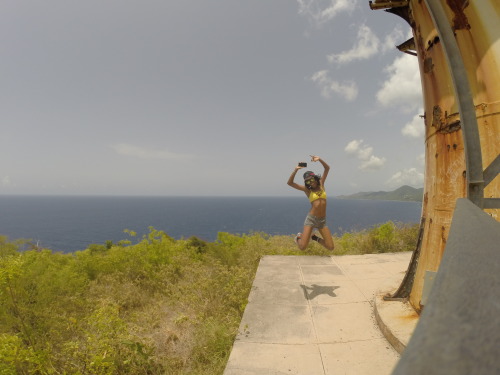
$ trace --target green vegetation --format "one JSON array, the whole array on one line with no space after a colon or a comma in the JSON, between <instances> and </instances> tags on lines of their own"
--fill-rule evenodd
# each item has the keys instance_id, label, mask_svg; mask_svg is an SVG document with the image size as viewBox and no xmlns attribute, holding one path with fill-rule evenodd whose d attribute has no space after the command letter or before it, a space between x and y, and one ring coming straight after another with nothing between
<instances>
[{"instance_id":1,"label":"green vegetation","mask_svg":"<svg viewBox=\"0 0 500 375\"><path fill-rule=\"evenodd\" d=\"M30 246L27 241L10 242L0 235L0 374L222 374L241 319L260 258L265 255L299 255L291 236L271 236L261 233L242 235L219 233L217 242L208 243L196 238L174 240L163 232L151 228L148 235L136 240L134 231L126 231L131 239L115 244L92 245L84 251L69 254L55 253L44 249L21 250ZM414 250L418 227L389 223L357 233L348 233L334 239L336 243L335 255ZM309 255L332 255L314 242L305 253Z\"/></svg>"},{"instance_id":2,"label":"green vegetation","mask_svg":"<svg viewBox=\"0 0 500 375\"><path fill-rule=\"evenodd\" d=\"M345 195L340 196L337 198L348 199L357 199L380 200L410 201L422 202L423 198L423 188L418 188L418 189L405 185L395 190L388 192L383 191L373 192L361 192L354 194L345 196Z\"/></svg>"}]
</instances>

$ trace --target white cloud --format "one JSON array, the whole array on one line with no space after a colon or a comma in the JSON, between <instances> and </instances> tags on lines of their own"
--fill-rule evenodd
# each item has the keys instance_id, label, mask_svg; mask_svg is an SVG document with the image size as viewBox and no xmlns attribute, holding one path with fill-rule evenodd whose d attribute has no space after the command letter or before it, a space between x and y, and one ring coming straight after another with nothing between
<instances>
[{"instance_id":1,"label":"white cloud","mask_svg":"<svg viewBox=\"0 0 500 375\"><path fill-rule=\"evenodd\" d=\"M386 162L386 158L382 157L382 158L373 155L373 147L364 144L364 140L353 140L347 144L344 150L347 154L356 156L362 162L359 167L359 169L367 171L372 170L378 170L382 168Z\"/></svg>"},{"instance_id":2,"label":"white cloud","mask_svg":"<svg viewBox=\"0 0 500 375\"><path fill-rule=\"evenodd\" d=\"M358 92L358 88L355 82L350 82L340 83L332 79L329 75L328 70L324 70L314 73L311 79L321 90L321 95L327 99L331 98L332 94L335 93L343 97L348 101L352 101L357 98Z\"/></svg>"},{"instance_id":3,"label":"white cloud","mask_svg":"<svg viewBox=\"0 0 500 375\"><path fill-rule=\"evenodd\" d=\"M418 108L422 107L422 93L419 68L417 58L407 54L403 54L395 59L393 63L385 69L388 78L383 84L381 89L377 92L376 96L379 103L386 107L399 108L402 112L406 113L414 111Z\"/></svg>"},{"instance_id":4,"label":"white cloud","mask_svg":"<svg viewBox=\"0 0 500 375\"><path fill-rule=\"evenodd\" d=\"M187 154L183 154L175 153L165 150L156 150L132 145L123 143L110 146L114 151L119 154L144 159L161 159L170 160L189 159L193 158L193 155Z\"/></svg>"},{"instance_id":5,"label":"white cloud","mask_svg":"<svg viewBox=\"0 0 500 375\"><path fill-rule=\"evenodd\" d=\"M344 150L349 154L352 155L357 153L360 148L362 143L363 143L363 140L352 140L352 141L348 143Z\"/></svg>"},{"instance_id":6,"label":"white cloud","mask_svg":"<svg viewBox=\"0 0 500 375\"><path fill-rule=\"evenodd\" d=\"M376 35L368 26L363 24L358 28L357 40L353 48L349 50L341 52L342 53L328 55L327 58L330 63L335 63L339 65L348 63L357 60L365 60L379 53L383 53L395 49L395 46L404 40L404 33L398 25L390 34L386 35L383 42Z\"/></svg>"},{"instance_id":7,"label":"white cloud","mask_svg":"<svg viewBox=\"0 0 500 375\"><path fill-rule=\"evenodd\" d=\"M404 31L400 28L402 27L398 25L384 38L384 42L382 44L382 51L385 52L393 50L396 50L396 46L400 44L411 37L411 30L410 32L410 36L406 35L405 37Z\"/></svg>"},{"instance_id":8,"label":"white cloud","mask_svg":"<svg viewBox=\"0 0 500 375\"><path fill-rule=\"evenodd\" d=\"M342 12L352 12L355 8L357 4L357 0L297 0L299 7L299 14L304 15L314 21L318 26L333 19Z\"/></svg>"},{"instance_id":9,"label":"white cloud","mask_svg":"<svg viewBox=\"0 0 500 375\"><path fill-rule=\"evenodd\" d=\"M357 40L355 46L351 49L347 51L342 52L338 54L332 54L327 57L328 61L332 63L343 64L348 63L355 60L362 60L367 59L372 56L376 54L379 49L380 45L380 41L378 37L374 34L370 28L365 25L361 25L358 31Z\"/></svg>"},{"instance_id":10,"label":"white cloud","mask_svg":"<svg viewBox=\"0 0 500 375\"><path fill-rule=\"evenodd\" d=\"M365 147L359 149L357 155L359 160L367 161L371 159L373 155L373 148L369 146L365 146Z\"/></svg>"},{"instance_id":11,"label":"white cloud","mask_svg":"<svg viewBox=\"0 0 500 375\"><path fill-rule=\"evenodd\" d=\"M384 165L386 161L386 159L382 157L382 158L377 157L373 155L370 155L368 159L368 160L365 161L358 167L362 170L381 170Z\"/></svg>"},{"instance_id":12,"label":"white cloud","mask_svg":"<svg viewBox=\"0 0 500 375\"><path fill-rule=\"evenodd\" d=\"M416 114L411 121L406 124L401 131L403 135L412 138L421 138L424 136L425 132L425 124L423 119L420 114ZM419 109L419 113L423 113L423 109Z\"/></svg>"},{"instance_id":13,"label":"white cloud","mask_svg":"<svg viewBox=\"0 0 500 375\"><path fill-rule=\"evenodd\" d=\"M416 187L422 187L424 180L424 174L420 172L415 168L410 168L408 169L404 169L395 173L386 183L387 185L397 187L403 185L410 185Z\"/></svg>"}]
</instances>

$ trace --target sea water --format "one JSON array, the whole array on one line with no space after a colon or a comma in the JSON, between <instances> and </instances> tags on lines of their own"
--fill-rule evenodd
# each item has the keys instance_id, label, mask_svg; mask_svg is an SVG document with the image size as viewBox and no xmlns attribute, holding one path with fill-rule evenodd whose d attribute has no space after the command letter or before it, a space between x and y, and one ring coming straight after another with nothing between
<instances>
[{"instance_id":1,"label":"sea water","mask_svg":"<svg viewBox=\"0 0 500 375\"><path fill-rule=\"evenodd\" d=\"M39 246L57 251L68 252L85 249L91 244L130 239L135 242L124 230L128 229L137 232L138 239L149 232L149 227L161 230L176 239L187 238L194 236L207 241L216 241L218 232L227 232L235 234L249 234L255 232L263 232L273 235L292 235L302 230L304 219L310 207L308 200L303 197L120 197L98 196L0 196L0 235L6 235L10 239L29 239ZM416 223L420 221L421 203L409 202L342 199L328 198L327 223L332 232L337 234L364 229L389 221L404 223Z\"/></svg>"}]
</instances>

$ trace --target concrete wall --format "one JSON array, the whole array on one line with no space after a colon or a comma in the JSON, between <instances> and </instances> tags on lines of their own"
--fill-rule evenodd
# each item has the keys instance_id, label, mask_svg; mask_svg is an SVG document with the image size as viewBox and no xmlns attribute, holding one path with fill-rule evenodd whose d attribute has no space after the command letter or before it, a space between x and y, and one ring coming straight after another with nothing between
<instances>
[{"instance_id":1,"label":"concrete wall","mask_svg":"<svg viewBox=\"0 0 500 375\"><path fill-rule=\"evenodd\" d=\"M465 375L483 375L500 374L500 328L500 224L467 199L458 199L445 252L426 305L407 347L392 375L424 375L442 374Z\"/></svg>"}]
</instances>

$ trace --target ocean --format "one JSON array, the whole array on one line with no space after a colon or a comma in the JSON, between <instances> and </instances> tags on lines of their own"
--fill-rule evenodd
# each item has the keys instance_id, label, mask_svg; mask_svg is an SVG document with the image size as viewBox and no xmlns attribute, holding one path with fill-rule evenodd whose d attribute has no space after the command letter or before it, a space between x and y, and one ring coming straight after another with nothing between
<instances>
[{"instance_id":1,"label":"ocean","mask_svg":"<svg viewBox=\"0 0 500 375\"><path fill-rule=\"evenodd\" d=\"M72 252L85 249L91 244L97 243L102 244L109 240L116 242L129 239L135 244L153 227L164 232L175 239L188 238L192 236L211 242L216 240L218 232L227 232L235 234L248 234L254 232L263 232L273 235L292 235L302 230L303 223L310 206L308 200L303 197L120 197L98 196L0 196L0 235L7 235L9 240L29 239L42 247L61 252ZM337 234L364 229L389 221L405 223L419 223L422 203L413 202L337 199L328 198L328 225L332 232ZM125 228L137 232L135 239L124 233Z\"/></svg>"}]
</instances>

